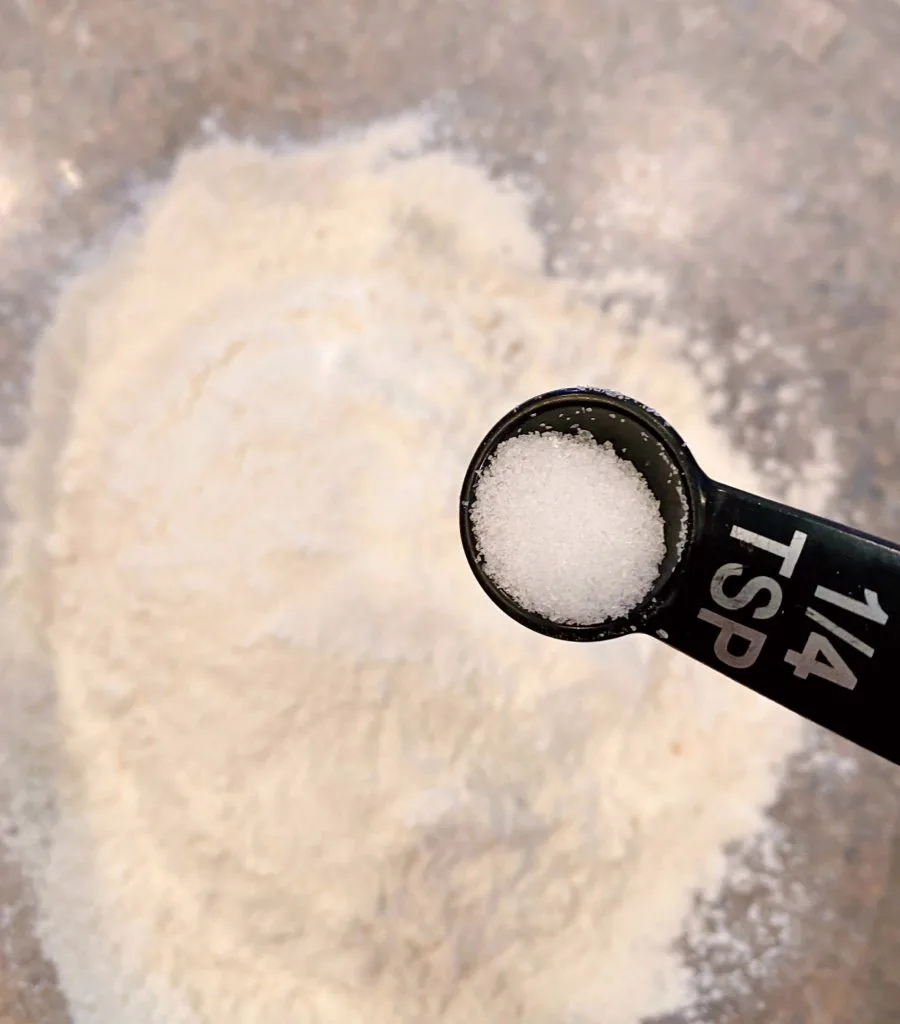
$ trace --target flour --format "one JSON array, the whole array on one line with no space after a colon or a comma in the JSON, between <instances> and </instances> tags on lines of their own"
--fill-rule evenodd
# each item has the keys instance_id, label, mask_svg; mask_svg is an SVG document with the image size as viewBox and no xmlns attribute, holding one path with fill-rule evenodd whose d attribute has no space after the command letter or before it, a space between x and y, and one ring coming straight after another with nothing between
<instances>
[{"instance_id":1,"label":"flour","mask_svg":"<svg viewBox=\"0 0 900 1024\"><path fill-rule=\"evenodd\" d=\"M522 399L559 386L611 386L651 404L683 434L706 471L743 488L766 488L708 420L705 389L679 359L680 334L649 324L630 334L568 282L548 279L526 199L455 155L427 149L427 125L407 118L320 146L276 153L225 141L186 155L133 228L67 288L37 356L29 440L15 463L9 499L16 517L5 581L13 706L2 727L20 744L3 769L14 782L18 848L40 902L41 932L77 1024L424 1024L429 1023L625 1024L691 1004L695 982L674 951L698 890L712 896L723 882L725 845L763 828L785 757L800 744L804 727L791 715L645 637L588 646L553 643L512 623L482 595L460 551L455 504L464 469L486 428Z\"/></svg>"}]
</instances>

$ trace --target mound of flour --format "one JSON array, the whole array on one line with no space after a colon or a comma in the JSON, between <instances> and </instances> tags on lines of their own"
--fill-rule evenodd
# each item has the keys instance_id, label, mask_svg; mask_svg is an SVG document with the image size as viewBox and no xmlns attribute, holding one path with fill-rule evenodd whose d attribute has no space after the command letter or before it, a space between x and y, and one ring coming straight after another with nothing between
<instances>
[{"instance_id":1,"label":"mound of flour","mask_svg":"<svg viewBox=\"0 0 900 1024\"><path fill-rule=\"evenodd\" d=\"M763 827L785 757L802 739L792 716L646 638L585 647L550 642L511 623L480 593L461 552L455 510L462 473L485 429L522 398L555 387L582 383L616 388L652 404L684 434L707 471L750 489L763 484L706 420L705 389L676 358L677 335L655 326L631 335L565 282L548 279L526 199L454 154L428 149L424 123L406 118L319 146L276 153L227 141L185 155L137 224L67 287L37 355L29 440L15 463L9 500L16 516L5 579L8 646L14 645L4 729L20 741L7 763L19 817L17 847L39 897L43 946L55 963L76 1024L400 1024L504 1022L626 1024L691 1002L691 978L673 951L697 890L713 894L723 879L723 846Z\"/></svg>"}]
</instances>

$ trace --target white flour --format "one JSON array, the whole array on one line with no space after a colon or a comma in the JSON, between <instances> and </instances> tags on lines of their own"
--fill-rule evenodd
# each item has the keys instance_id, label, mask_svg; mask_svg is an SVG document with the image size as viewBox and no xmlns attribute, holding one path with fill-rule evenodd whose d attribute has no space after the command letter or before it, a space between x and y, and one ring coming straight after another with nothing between
<instances>
[{"instance_id":1,"label":"white flour","mask_svg":"<svg viewBox=\"0 0 900 1024\"><path fill-rule=\"evenodd\" d=\"M78 1024L428 1024L623 1024L691 1002L692 980L672 950L698 889L713 894L723 879L723 845L761 828L785 757L802 739L796 718L644 637L586 647L550 642L511 623L480 592L460 552L455 505L463 471L485 429L518 401L549 388L581 383L616 388L652 404L683 433L707 472L749 489L764 485L707 421L704 389L676 357L677 334L652 326L633 336L579 297L576 286L546 279L526 201L450 153L419 154L425 126L412 118L314 148L277 154L223 141L185 157L136 230L68 287L37 357L30 438L16 465L10 500L17 515L6 582L17 671L6 675L18 701L3 725L21 746L3 770L17 774L18 847L40 898L42 936Z\"/></svg>"}]
</instances>

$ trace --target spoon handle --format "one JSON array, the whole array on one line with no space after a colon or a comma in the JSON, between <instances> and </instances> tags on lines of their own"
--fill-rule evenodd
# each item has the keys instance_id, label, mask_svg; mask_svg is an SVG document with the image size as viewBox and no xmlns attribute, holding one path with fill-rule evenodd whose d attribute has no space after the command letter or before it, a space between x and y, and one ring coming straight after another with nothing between
<instances>
[{"instance_id":1,"label":"spoon handle","mask_svg":"<svg viewBox=\"0 0 900 1024\"><path fill-rule=\"evenodd\" d=\"M700 483L699 525L676 592L648 625L646 630L679 650L812 721L900 765L900 547L827 520L704 478Z\"/></svg>"}]
</instances>

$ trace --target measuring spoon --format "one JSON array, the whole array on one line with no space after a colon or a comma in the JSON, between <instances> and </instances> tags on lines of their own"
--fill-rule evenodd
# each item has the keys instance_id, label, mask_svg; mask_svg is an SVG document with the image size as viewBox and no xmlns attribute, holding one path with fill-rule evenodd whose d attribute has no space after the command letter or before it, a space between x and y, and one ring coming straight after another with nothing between
<instances>
[{"instance_id":1,"label":"measuring spoon","mask_svg":"<svg viewBox=\"0 0 900 1024\"><path fill-rule=\"evenodd\" d=\"M514 409L494 426L477 450L465 476L460 499L460 528L465 555L480 585L501 609L521 624L547 636L570 641L601 641L640 632L650 635L808 719L900 765L900 547L873 536L707 478L676 431L653 410L626 396L600 389L570 388L541 394ZM588 625L561 625L521 607L486 574L469 515L480 475L502 442L523 433L588 430L599 443L611 442L617 454L635 464L659 502L664 524L666 550L657 581L644 599L626 616Z\"/></svg>"}]
</instances>

